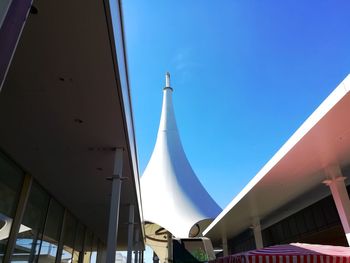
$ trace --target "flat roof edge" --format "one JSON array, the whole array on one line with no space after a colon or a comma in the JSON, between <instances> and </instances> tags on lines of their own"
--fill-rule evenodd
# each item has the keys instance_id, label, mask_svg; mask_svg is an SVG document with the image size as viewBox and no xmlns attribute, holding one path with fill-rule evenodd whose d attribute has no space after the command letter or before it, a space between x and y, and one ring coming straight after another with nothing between
<instances>
[{"instance_id":1,"label":"flat roof edge","mask_svg":"<svg viewBox=\"0 0 350 263\"><path fill-rule=\"evenodd\" d=\"M278 163L304 136L332 109L350 90L350 73L346 77L330 94L317 108L303 123L294 133L273 156L252 179L241 191L223 210L207 228L203 231L203 235L207 235L224 216L249 193L249 191Z\"/></svg>"},{"instance_id":2,"label":"flat roof edge","mask_svg":"<svg viewBox=\"0 0 350 263\"><path fill-rule=\"evenodd\" d=\"M131 100L131 96L127 58L125 41L123 16L121 2L120 0L116 1L104 0L106 12L110 17L107 17L109 29L110 39L112 47L112 53L116 74L120 76L119 82L121 99L123 106L123 111L126 127L125 131L127 142L127 147L129 148L131 165L133 173L133 178L135 185L135 191L140 218L139 219L142 224L143 220L143 212L141 199L140 182L135 134L133 113ZM142 225L141 230L144 237L144 229ZM144 243L144 239L140 240Z\"/></svg>"}]
</instances>

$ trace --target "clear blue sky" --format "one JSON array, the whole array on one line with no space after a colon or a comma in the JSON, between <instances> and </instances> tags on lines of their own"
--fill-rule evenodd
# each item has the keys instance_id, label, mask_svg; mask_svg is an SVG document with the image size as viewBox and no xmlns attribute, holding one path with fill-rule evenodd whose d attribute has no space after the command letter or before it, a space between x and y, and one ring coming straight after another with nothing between
<instances>
[{"instance_id":1,"label":"clear blue sky","mask_svg":"<svg viewBox=\"0 0 350 263\"><path fill-rule=\"evenodd\" d=\"M165 71L171 72L175 111L181 138L188 158L199 180L223 209L329 94L350 72L350 1L324 0L304 1L279 0L273 1L242 1L176 0L123 0L123 7L128 61L140 171L142 175L152 152L156 138L160 115Z\"/></svg>"}]
</instances>

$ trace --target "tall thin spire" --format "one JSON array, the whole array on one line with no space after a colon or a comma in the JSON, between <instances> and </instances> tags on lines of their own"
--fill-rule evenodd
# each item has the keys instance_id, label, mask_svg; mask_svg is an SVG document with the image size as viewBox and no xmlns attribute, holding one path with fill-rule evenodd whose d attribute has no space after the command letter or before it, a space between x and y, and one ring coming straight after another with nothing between
<instances>
[{"instance_id":1,"label":"tall thin spire","mask_svg":"<svg viewBox=\"0 0 350 263\"><path fill-rule=\"evenodd\" d=\"M209 195L196 176L187 158L183 148L176 123L175 113L173 108L172 97L172 89L170 86L170 75L167 71L163 93L163 101L161 118L156 143L152 156L141 179L141 187L144 219L149 222L155 223L169 231L176 237L186 237L199 234L209 222L211 219L215 218L221 210L214 200Z\"/></svg>"}]
</instances>

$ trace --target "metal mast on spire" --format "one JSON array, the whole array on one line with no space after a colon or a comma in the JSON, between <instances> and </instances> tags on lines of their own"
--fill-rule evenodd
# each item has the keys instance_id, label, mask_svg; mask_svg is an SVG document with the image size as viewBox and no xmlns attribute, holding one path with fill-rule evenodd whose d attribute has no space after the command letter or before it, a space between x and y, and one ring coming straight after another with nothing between
<instances>
[{"instance_id":1,"label":"metal mast on spire","mask_svg":"<svg viewBox=\"0 0 350 263\"><path fill-rule=\"evenodd\" d=\"M165 81L166 84L165 87L170 87L170 73L168 72L166 72L166 77L165 75L166 79L166 83Z\"/></svg>"},{"instance_id":2,"label":"metal mast on spire","mask_svg":"<svg viewBox=\"0 0 350 263\"><path fill-rule=\"evenodd\" d=\"M168 72L166 72L165 79L165 85L164 90L169 89L172 91L173 91L173 90L170 85L170 73Z\"/></svg>"}]
</instances>

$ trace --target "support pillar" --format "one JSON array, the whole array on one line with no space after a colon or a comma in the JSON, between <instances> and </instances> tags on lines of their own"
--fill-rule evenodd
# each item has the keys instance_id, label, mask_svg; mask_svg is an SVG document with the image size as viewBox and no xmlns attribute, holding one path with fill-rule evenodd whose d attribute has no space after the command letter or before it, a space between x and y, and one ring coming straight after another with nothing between
<instances>
[{"instance_id":1,"label":"support pillar","mask_svg":"<svg viewBox=\"0 0 350 263\"><path fill-rule=\"evenodd\" d=\"M222 242L223 254L224 258L226 256L228 256L228 249L227 238L226 233L223 233L222 236Z\"/></svg>"},{"instance_id":2,"label":"support pillar","mask_svg":"<svg viewBox=\"0 0 350 263\"><path fill-rule=\"evenodd\" d=\"M326 174L328 179L322 182L329 186L341 221L346 237L349 247L350 245L350 202L349 197L344 180L347 178L342 175L341 170L339 166L334 166L326 168Z\"/></svg>"},{"instance_id":3,"label":"support pillar","mask_svg":"<svg viewBox=\"0 0 350 263\"><path fill-rule=\"evenodd\" d=\"M259 219L255 219L253 224L252 227L253 232L255 241L256 248L258 249L263 248L263 241L262 237L260 221Z\"/></svg>"},{"instance_id":4,"label":"support pillar","mask_svg":"<svg viewBox=\"0 0 350 263\"><path fill-rule=\"evenodd\" d=\"M115 158L113 176L109 178L112 182L112 192L111 196L110 209L108 231L107 246L107 250L106 263L115 263L115 258L117 241L118 227L119 218L120 200L121 187L123 178L122 176L123 154L123 149L117 148L115 152Z\"/></svg>"},{"instance_id":5,"label":"support pillar","mask_svg":"<svg viewBox=\"0 0 350 263\"><path fill-rule=\"evenodd\" d=\"M128 244L127 259L127 263L131 263L132 259L133 240L134 232L134 205L129 205L129 214L128 231Z\"/></svg>"},{"instance_id":6,"label":"support pillar","mask_svg":"<svg viewBox=\"0 0 350 263\"><path fill-rule=\"evenodd\" d=\"M134 254L135 252L135 256L134 261L136 263L140 263L138 262L139 260L139 255L138 250L135 250Z\"/></svg>"}]
</instances>

